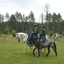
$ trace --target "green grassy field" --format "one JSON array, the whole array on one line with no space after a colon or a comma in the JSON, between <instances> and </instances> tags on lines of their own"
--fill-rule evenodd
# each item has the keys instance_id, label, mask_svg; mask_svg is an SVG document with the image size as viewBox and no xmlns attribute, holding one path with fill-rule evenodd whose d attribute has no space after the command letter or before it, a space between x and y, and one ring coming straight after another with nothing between
<instances>
[{"instance_id":1,"label":"green grassy field","mask_svg":"<svg viewBox=\"0 0 64 64\"><path fill-rule=\"evenodd\" d=\"M45 54L43 54L41 53L39 58L37 57L38 53L37 49L35 52L36 56L34 57L32 53L31 55L31 51L28 45L26 52L26 53L24 56L23 54L25 47L24 43L22 42L24 41L17 42L16 38L13 38L10 34L9 36L7 35L0 37L0 64L64 64L64 37L63 39L59 39L59 41L55 41L56 43L58 56L56 57L55 58L55 54L53 50L51 49L50 48L50 53L48 57L45 57L45 56L47 53L47 48ZM34 47L33 46L33 48L34 48ZM43 51L43 50L42 49L42 51Z\"/></svg>"}]
</instances>

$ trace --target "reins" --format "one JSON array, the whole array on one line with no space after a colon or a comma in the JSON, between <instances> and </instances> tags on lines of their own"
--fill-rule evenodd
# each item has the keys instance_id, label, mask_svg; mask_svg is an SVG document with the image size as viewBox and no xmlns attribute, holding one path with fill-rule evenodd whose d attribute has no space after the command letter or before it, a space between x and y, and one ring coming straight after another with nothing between
<instances>
[{"instance_id":1,"label":"reins","mask_svg":"<svg viewBox=\"0 0 64 64\"><path fill-rule=\"evenodd\" d=\"M22 39L22 40L27 37L27 35L23 38Z\"/></svg>"}]
</instances>

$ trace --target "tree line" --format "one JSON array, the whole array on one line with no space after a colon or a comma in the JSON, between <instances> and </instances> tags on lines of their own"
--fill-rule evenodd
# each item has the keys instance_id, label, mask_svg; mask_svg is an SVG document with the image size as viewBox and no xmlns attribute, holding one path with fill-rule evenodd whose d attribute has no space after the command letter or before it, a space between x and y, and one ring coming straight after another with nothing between
<instances>
[{"instance_id":1,"label":"tree line","mask_svg":"<svg viewBox=\"0 0 64 64\"><path fill-rule=\"evenodd\" d=\"M62 33L64 30L64 20L63 20L61 15L59 12L58 14L54 13L52 14L47 12L47 13L44 19L42 18L44 17L43 12L40 17L41 21L41 23L37 22L35 22L35 17L33 11L30 12L28 16L25 16L25 14L22 15L20 12L16 11L15 14L13 14L9 16L9 13L6 13L5 16L0 13L0 30L3 34L4 29L8 27L10 31L10 33L14 30L16 30L16 32L27 32L25 33L30 32L31 32L33 28L33 25L34 23L37 24L39 34L40 32L41 28L40 30L41 25L43 25L47 28L45 28L47 34L48 33L51 31L54 33L57 32L61 34L62 34ZM6 20L5 21L5 19L6 19ZM44 21L45 21L45 22L44 23Z\"/></svg>"}]
</instances>

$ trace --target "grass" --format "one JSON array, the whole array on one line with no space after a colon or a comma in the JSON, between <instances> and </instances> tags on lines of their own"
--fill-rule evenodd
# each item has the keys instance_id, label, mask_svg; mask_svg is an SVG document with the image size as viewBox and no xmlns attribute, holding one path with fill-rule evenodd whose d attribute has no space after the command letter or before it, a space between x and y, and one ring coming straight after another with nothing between
<instances>
[{"instance_id":1,"label":"grass","mask_svg":"<svg viewBox=\"0 0 64 64\"><path fill-rule=\"evenodd\" d=\"M57 51L58 55L59 56L55 57L55 54L53 50L51 48L50 52L51 51L48 57L45 57L45 56L47 53L47 49L45 53L45 54L43 54L41 53L39 58L37 57L38 53L36 49L35 54L36 54L35 58L31 53L31 51L28 45L27 48L25 55L23 55L24 49L25 49L25 45L24 45L23 41L19 42L17 42L16 38L14 38L10 35L3 35L1 38L0 36L0 64L64 64L64 40L62 39L63 40L60 39L59 41L55 41L57 46ZM5 40L4 37L4 36L5 36ZM34 48L34 47L33 46L33 48Z\"/></svg>"}]
</instances>

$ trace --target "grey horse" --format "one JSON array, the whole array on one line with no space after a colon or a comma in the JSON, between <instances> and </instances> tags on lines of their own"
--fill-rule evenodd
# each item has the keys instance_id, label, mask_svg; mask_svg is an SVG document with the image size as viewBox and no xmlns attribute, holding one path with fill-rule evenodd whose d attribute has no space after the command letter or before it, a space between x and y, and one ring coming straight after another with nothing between
<instances>
[{"instance_id":1,"label":"grey horse","mask_svg":"<svg viewBox=\"0 0 64 64\"><path fill-rule=\"evenodd\" d=\"M48 56L50 52L50 47L53 49L57 57L57 54L56 45L54 41L50 39L46 39L44 42L43 44L42 42L42 48L46 48L47 47L48 48L48 52L46 56ZM35 54L34 52L37 48L38 50L38 58L40 55L40 50L39 52L40 48L40 39L38 38L36 39L32 34L31 36L31 42L34 42L32 43L36 46L35 47L33 51L33 55L35 56Z\"/></svg>"}]
</instances>

